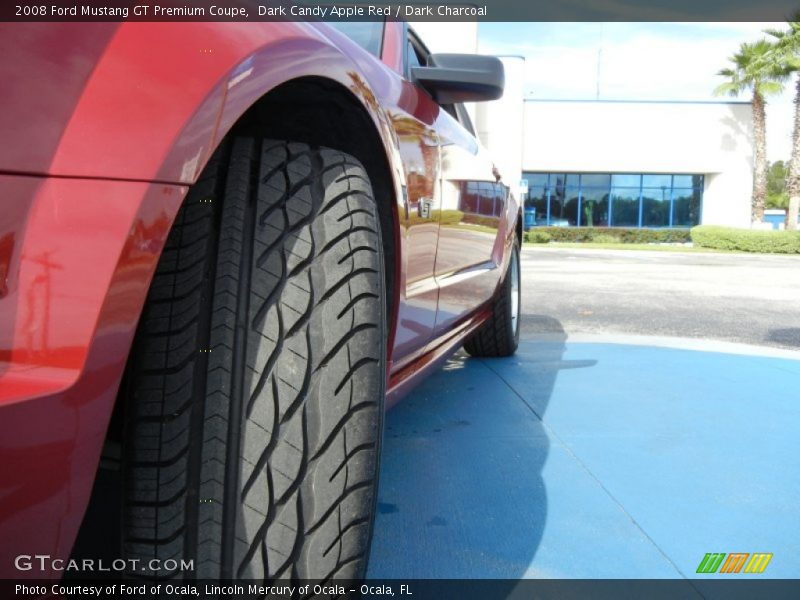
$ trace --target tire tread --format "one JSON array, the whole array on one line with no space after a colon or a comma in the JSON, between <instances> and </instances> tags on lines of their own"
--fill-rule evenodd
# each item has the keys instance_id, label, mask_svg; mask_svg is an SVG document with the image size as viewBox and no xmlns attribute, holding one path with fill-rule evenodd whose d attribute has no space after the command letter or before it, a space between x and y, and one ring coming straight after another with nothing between
<instances>
[{"instance_id":1,"label":"tire tread","mask_svg":"<svg viewBox=\"0 0 800 600\"><path fill-rule=\"evenodd\" d=\"M357 159L338 151L289 142L236 138L228 155L219 153L190 192L172 230L154 279L132 356L131 393L127 406L124 548L126 557L163 558L179 556L196 560L194 573L171 575L197 578L302 579L358 578L365 572L375 505L385 382L385 301L382 247L376 206L366 172ZM163 579L164 572L146 574Z\"/></svg>"}]
</instances>

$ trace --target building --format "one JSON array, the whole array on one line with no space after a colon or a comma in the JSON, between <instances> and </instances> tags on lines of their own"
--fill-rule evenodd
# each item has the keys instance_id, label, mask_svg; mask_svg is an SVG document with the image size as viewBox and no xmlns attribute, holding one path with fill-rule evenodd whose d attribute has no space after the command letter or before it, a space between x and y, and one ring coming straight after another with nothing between
<instances>
[{"instance_id":1,"label":"building","mask_svg":"<svg viewBox=\"0 0 800 600\"><path fill-rule=\"evenodd\" d=\"M752 108L750 102L707 102L598 100L545 100L524 98L524 57L501 56L506 72L506 89L503 99L469 107L480 139L491 152L505 181L525 197L526 207L536 209L536 225L648 227L689 227L701 223L749 228L753 164L752 147ZM418 23L414 25L433 52L473 52L477 47L477 25L470 23Z\"/></svg>"},{"instance_id":2,"label":"building","mask_svg":"<svg viewBox=\"0 0 800 600\"><path fill-rule=\"evenodd\" d=\"M746 227L750 225L750 201L752 190L752 116L750 103L714 102L525 101L522 158L522 179L527 181L527 202L536 208L538 222L576 226L689 227L702 223Z\"/></svg>"}]
</instances>

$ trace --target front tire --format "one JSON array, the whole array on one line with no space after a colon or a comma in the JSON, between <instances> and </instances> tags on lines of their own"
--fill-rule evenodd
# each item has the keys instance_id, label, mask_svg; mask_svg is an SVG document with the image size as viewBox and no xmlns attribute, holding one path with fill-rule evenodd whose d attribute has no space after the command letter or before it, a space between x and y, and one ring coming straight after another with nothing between
<instances>
[{"instance_id":1,"label":"front tire","mask_svg":"<svg viewBox=\"0 0 800 600\"><path fill-rule=\"evenodd\" d=\"M477 357L505 357L513 355L516 351L519 344L520 328L521 293L521 274L519 258L519 245L515 237L506 273L491 307L492 314L482 326L468 338L464 344L464 349L471 355Z\"/></svg>"},{"instance_id":2,"label":"front tire","mask_svg":"<svg viewBox=\"0 0 800 600\"><path fill-rule=\"evenodd\" d=\"M383 254L377 210L367 172L355 158L338 151L296 143L238 138L228 153L221 150L189 193L172 230L152 284L129 365L124 450L123 556L148 565L151 559L193 561L193 570L129 572L136 577L299 579L359 578L365 574L374 517L386 374L386 329Z\"/></svg>"}]
</instances>

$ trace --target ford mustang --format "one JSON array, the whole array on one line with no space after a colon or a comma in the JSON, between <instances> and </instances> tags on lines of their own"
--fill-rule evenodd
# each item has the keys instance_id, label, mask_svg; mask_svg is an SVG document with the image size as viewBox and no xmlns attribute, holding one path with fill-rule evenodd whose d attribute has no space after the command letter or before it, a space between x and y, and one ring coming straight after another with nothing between
<instances>
[{"instance_id":1,"label":"ford mustang","mask_svg":"<svg viewBox=\"0 0 800 600\"><path fill-rule=\"evenodd\" d=\"M507 356L516 350L519 335L521 211L477 138L465 104L502 96L503 64L495 57L431 53L406 23L21 23L0 25L0 378L0 575L4 578L58 578L68 564L81 527L93 523L100 474L107 470L117 477L116 495L98 503L120 536L113 567L139 579L357 579L365 573L373 522L384 411L461 346L474 356Z\"/></svg>"}]
</instances>

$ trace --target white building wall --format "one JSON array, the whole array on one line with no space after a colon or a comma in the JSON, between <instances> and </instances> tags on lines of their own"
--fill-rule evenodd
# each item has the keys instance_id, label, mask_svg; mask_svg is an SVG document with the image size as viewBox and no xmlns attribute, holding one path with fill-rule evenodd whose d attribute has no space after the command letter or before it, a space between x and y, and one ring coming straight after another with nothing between
<instances>
[{"instance_id":1,"label":"white building wall","mask_svg":"<svg viewBox=\"0 0 800 600\"><path fill-rule=\"evenodd\" d=\"M570 101L527 101L524 110L524 134L522 163L523 171L563 172L680 173L706 175L702 223L746 227L750 226L750 200L752 192L752 109L749 103L717 103Z\"/></svg>"},{"instance_id":2,"label":"white building wall","mask_svg":"<svg viewBox=\"0 0 800 600\"><path fill-rule=\"evenodd\" d=\"M411 28L418 34L420 38L432 53L476 53L478 45L478 23L465 21L463 22L414 22L410 23Z\"/></svg>"},{"instance_id":3,"label":"white building wall","mask_svg":"<svg viewBox=\"0 0 800 600\"><path fill-rule=\"evenodd\" d=\"M524 101L524 60L520 57L502 57L506 71L506 88L503 98L495 102L467 105L478 135L491 154L505 182L516 190L522 171L560 172L677 173L705 175L702 223L749 227L752 189L752 111L750 103L706 102ZM478 47L478 24L474 22L416 22L411 24L432 52L476 52Z\"/></svg>"},{"instance_id":4,"label":"white building wall","mask_svg":"<svg viewBox=\"0 0 800 600\"><path fill-rule=\"evenodd\" d=\"M514 194L518 196L518 185L522 175L523 159L523 145L525 132L522 125L524 121L524 76L525 58L518 56L504 56L499 58L503 62L505 73L505 85L503 97L494 101L476 104L475 128L481 143L486 147L499 171L505 184L511 186Z\"/></svg>"},{"instance_id":5,"label":"white building wall","mask_svg":"<svg viewBox=\"0 0 800 600\"><path fill-rule=\"evenodd\" d=\"M490 153L501 174L503 182L512 187L516 194L522 171L522 156L524 109L524 58L520 56L501 56L505 71L505 88L503 97L496 101L485 103L469 103L465 105L480 140ZM417 33L431 52L464 53L476 53L478 46L478 22L415 22L410 25Z\"/></svg>"},{"instance_id":6,"label":"white building wall","mask_svg":"<svg viewBox=\"0 0 800 600\"><path fill-rule=\"evenodd\" d=\"M476 54L478 47L478 22L466 22L414 22L409 24L432 53L457 53ZM474 124L476 118L476 105L468 102L465 107Z\"/></svg>"}]
</instances>

